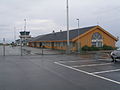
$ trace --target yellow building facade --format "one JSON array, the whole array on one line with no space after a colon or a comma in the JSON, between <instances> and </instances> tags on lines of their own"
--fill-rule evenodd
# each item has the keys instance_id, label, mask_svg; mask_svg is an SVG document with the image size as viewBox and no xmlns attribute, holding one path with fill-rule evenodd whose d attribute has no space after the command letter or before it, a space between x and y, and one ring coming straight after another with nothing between
<instances>
[{"instance_id":1,"label":"yellow building facade","mask_svg":"<svg viewBox=\"0 0 120 90\"><path fill-rule=\"evenodd\" d=\"M89 46L102 47L104 45L105 45L113 47L117 47L115 46L117 41L118 41L118 39L108 32L101 27L99 26L93 26L89 27L82 28L71 30L69 31L70 35L70 49L73 51L75 51L85 46ZM29 41L29 46L34 47L42 47L44 46L45 48L49 48L62 50L66 50L67 46L67 31L64 31L60 32L56 32L40 36L34 38L33 40Z\"/></svg>"}]
</instances>

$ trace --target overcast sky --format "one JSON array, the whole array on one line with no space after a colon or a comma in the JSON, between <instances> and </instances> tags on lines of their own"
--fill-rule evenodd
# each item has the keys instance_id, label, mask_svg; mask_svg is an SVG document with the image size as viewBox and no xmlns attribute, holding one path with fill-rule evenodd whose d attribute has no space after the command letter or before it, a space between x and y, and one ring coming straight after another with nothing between
<instances>
[{"instance_id":1,"label":"overcast sky","mask_svg":"<svg viewBox=\"0 0 120 90\"><path fill-rule=\"evenodd\" d=\"M64 30L62 31L66 30L66 0L0 0L0 43L4 37L5 39L6 37L6 41L13 41L14 39L14 35L16 35L16 39L20 38L19 37L19 31L23 30L24 26L24 19L28 20L27 21L27 30L31 32L31 36L35 36L43 34L50 33L54 30L57 32L57 31ZM69 0L69 8L70 14L69 12L70 18L70 29L78 28L77 27L77 22L76 18L79 18L80 20L80 27L84 27L96 25L98 24L106 30L112 34L117 37L118 35L120 38L120 0ZM15 30L16 34L14 34L14 27L16 28Z\"/></svg>"}]
</instances>

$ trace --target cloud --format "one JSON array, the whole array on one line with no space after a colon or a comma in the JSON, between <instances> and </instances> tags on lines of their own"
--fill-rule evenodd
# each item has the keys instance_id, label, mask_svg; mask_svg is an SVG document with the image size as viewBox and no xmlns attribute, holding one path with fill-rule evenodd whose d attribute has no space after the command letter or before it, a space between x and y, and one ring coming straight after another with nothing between
<instances>
[{"instance_id":1,"label":"cloud","mask_svg":"<svg viewBox=\"0 0 120 90\"><path fill-rule=\"evenodd\" d=\"M8 40L13 40L14 25L16 28L17 38L19 38L19 31L23 30L24 28L24 20L26 17L27 21L27 30L31 31L31 35L36 36L40 34L44 34L52 32L53 30L57 31L62 30L66 30L66 0L0 0L0 37L5 37L3 36L5 33L6 38L10 39ZM117 36L120 36L120 35L118 35L120 22L119 20L120 18L120 12L119 14L120 8L120 1L118 0L69 0L69 7L70 25L70 29L75 28L77 28L77 23L76 18L79 18L80 20L80 27L95 25L96 25L98 21L100 25L114 35Z\"/></svg>"},{"instance_id":2,"label":"cloud","mask_svg":"<svg viewBox=\"0 0 120 90\"><path fill-rule=\"evenodd\" d=\"M31 20L31 23L35 24L34 23L36 24L37 23L48 23L52 21L48 20Z\"/></svg>"},{"instance_id":3,"label":"cloud","mask_svg":"<svg viewBox=\"0 0 120 90\"><path fill-rule=\"evenodd\" d=\"M50 33L54 30L56 31L56 32L61 30L62 29L63 31L64 27L61 26L54 21L53 20L45 19L34 19L32 20L27 20L26 23L27 21L26 28L27 26L27 31L28 31L32 32L30 34L33 36L37 36L38 35ZM18 34L20 30L21 31L24 30L24 21L18 21L20 22L16 22L16 26L14 27L18 27L16 29ZM22 26L22 30L21 28Z\"/></svg>"}]
</instances>

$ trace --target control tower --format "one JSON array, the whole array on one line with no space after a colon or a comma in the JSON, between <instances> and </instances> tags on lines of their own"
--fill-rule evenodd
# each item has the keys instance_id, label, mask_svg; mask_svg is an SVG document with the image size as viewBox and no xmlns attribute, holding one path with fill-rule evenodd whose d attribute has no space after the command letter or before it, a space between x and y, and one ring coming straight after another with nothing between
<instances>
[{"instance_id":1,"label":"control tower","mask_svg":"<svg viewBox=\"0 0 120 90\"><path fill-rule=\"evenodd\" d=\"M31 38L30 31L21 31L20 34L20 36L19 36L21 40L23 45L27 45L27 40Z\"/></svg>"}]
</instances>

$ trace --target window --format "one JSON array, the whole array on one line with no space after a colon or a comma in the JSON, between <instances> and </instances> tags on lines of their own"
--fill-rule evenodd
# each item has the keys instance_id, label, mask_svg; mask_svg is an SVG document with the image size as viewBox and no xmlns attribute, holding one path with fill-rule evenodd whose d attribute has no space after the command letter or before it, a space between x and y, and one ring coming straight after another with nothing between
<instances>
[{"instance_id":1,"label":"window","mask_svg":"<svg viewBox=\"0 0 120 90\"><path fill-rule=\"evenodd\" d=\"M98 47L102 47L103 45L103 39L101 34L97 32L93 34L92 37L92 46Z\"/></svg>"},{"instance_id":2,"label":"window","mask_svg":"<svg viewBox=\"0 0 120 90\"><path fill-rule=\"evenodd\" d=\"M92 42L92 46L96 46L96 42Z\"/></svg>"},{"instance_id":3,"label":"window","mask_svg":"<svg viewBox=\"0 0 120 90\"><path fill-rule=\"evenodd\" d=\"M63 42L60 42L60 47L63 47Z\"/></svg>"},{"instance_id":4,"label":"window","mask_svg":"<svg viewBox=\"0 0 120 90\"><path fill-rule=\"evenodd\" d=\"M63 43L64 48L67 44L66 42L63 42Z\"/></svg>"}]
</instances>

